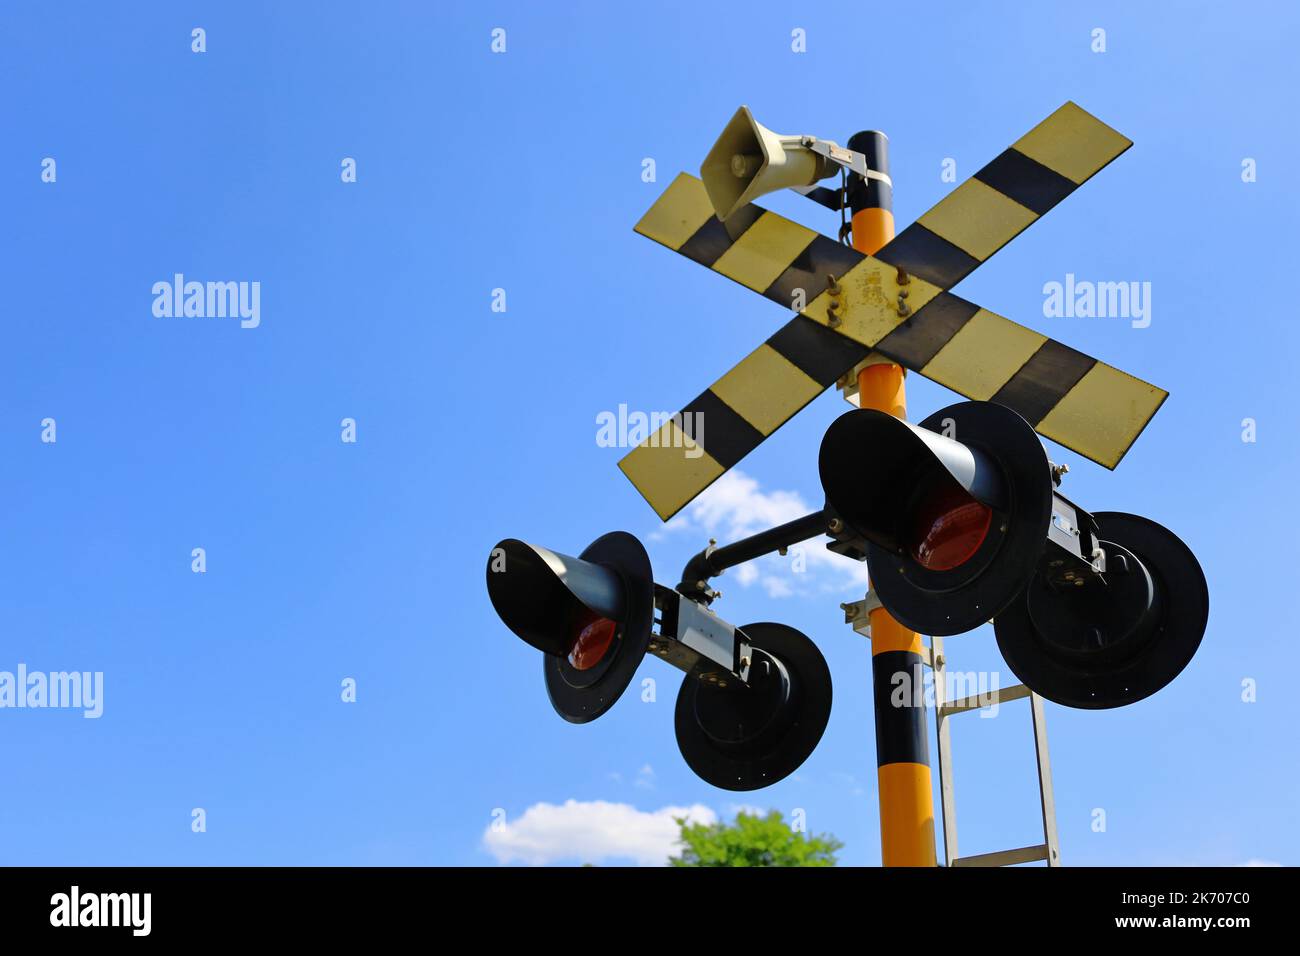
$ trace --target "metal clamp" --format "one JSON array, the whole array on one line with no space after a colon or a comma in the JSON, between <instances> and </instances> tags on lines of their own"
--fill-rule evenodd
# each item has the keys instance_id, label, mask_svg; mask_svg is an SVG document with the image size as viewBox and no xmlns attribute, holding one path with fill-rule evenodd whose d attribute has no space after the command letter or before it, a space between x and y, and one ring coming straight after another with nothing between
<instances>
[{"instance_id":1,"label":"metal clamp","mask_svg":"<svg viewBox=\"0 0 1300 956\"><path fill-rule=\"evenodd\" d=\"M865 597L860 601L844 603L840 605L845 614L845 623L851 625L856 632L870 639L871 635L869 615L872 611L884 607L873 590L868 590Z\"/></svg>"}]
</instances>

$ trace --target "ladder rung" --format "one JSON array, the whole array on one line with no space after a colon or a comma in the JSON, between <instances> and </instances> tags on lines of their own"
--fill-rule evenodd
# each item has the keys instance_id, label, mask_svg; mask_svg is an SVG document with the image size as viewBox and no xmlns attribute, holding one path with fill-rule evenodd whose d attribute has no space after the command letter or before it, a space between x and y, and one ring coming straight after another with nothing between
<instances>
[{"instance_id":1,"label":"ladder rung","mask_svg":"<svg viewBox=\"0 0 1300 956\"><path fill-rule=\"evenodd\" d=\"M1027 698L1031 692L1025 685L1021 684L1005 688L1000 688L987 695L977 695L960 699L943 705L942 712L944 716L978 709L1018 699Z\"/></svg>"},{"instance_id":2,"label":"ladder rung","mask_svg":"<svg viewBox=\"0 0 1300 956\"><path fill-rule=\"evenodd\" d=\"M1048 859L1048 848L1046 843L1009 850L999 851L954 859L951 865L958 867L999 867Z\"/></svg>"}]
</instances>

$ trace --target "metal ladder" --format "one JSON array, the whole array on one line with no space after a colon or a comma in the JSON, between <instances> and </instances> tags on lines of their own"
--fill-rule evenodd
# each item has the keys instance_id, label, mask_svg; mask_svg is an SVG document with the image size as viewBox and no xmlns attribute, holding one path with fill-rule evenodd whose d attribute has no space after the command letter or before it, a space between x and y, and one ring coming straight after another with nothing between
<instances>
[{"instance_id":1,"label":"metal ladder","mask_svg":"<svg viewBox=\"0 0 1300 956\"><path fill-rule=\"evenodd\" d=\"M922 661L930 667L934 678L938 760L944 843L945 865L952 867L996 867L1043 861L1050 867L1060 866L1060 859L1043 698L1021 684L999 689L982 699L979 695L946 702L946 662L943 638L931 637L929 647L922 647ZM1044 841L1039 844L959 858L951 750L949 719L958 714L1025 698L1030 702L1038 776ZM869 611L881 603L870 591L865 600L842 605L846 619L856 632L870 638Z\"/></svg>"},{"instance_id":2,"label":"metal ladder","mask_svg":"<svg viewBox=\"0 0 1300 956\"><path fill-rule=\"evenodd\" d=\"M928 653L921 655L934 674L937 745L946 865L958 867L993 867L1043 861L1050 867L1060 866L1060 861L1043 698L1021 684L996 690L984 700L977 696L945 702L946 662L942 637L932 637ZM1030 702L1038 776L1044 840L1041 844L959 858L952 768L949 720L952 716L986 706L1027 698Z\"/></svg>"}]
</instances>

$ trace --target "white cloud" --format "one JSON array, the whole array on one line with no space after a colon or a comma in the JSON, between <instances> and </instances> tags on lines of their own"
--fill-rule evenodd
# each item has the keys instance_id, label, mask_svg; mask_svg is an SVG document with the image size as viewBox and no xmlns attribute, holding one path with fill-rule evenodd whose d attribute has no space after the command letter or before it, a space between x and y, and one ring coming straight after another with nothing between
<instances>
[{"instance_id":1,"label":"white cloud","mask_svg":"<svg viewBox=\"0 0 1300 956\"><path fill-rule=\"evenodd\" d=\"M686 512L688 520L711 532L720 532L728 539L743 537L772 526L788 522L812 510L797 492L786 491L762 492L757 481L736 468L724 475L692 502Z\"/></svg>"},{"instance_id":2,"label":"white cloud","mask_svg":"<svg viewBox=\"0 0 1300 956\"><path fill-rule=\"evenodd\" d=\"M1259 859L1251 859L1239 865L1243 867L1281 867L1282 863Z\"/></svg>"},{"instance_id":3,"label":"white cloud","mask_svg":"<svg viewBox=\"0 0 1300 956\"><path fill-rule=\"evenodd\" d=\"M682 532L701 532L725 544L802 516L814 510L797 492L781 490L763 492L757 480L734 468L725 474L662 528L662 534L650 537L657 541ZM818 586L822 592L849 588L866 590L867 568L865 563L853 561L826 549L824 538L815 538L791 549L787 556L770 555L728 570L729 579L744 587L760 584L771 598L780 598L811 593ZM801 554L805 570L797 573L793 568L795 554ZM813 579L816 570L827 572L815 584Z\"/></svg>"},{"instance_id":4,"label":"white cloud","mask_svg":"<svg viewBox=\"0 0 1300 956\"><path fill-rule=\"evenodd\" d=\"M650 764L647 763L641 767L637 774L635 786L644 789L650 789L654 788L655 772Z\"/></svg>"},{"instance_id":5,"label":"white cloud","mask_svg":"<svg viewBox=\"0 0 1300 956\"><path fill-rule=\"evenodd\" d=\"M773 575L768 575L763 577L762 583L769 597L774 598L790 597L794 592L787 580Z\"/></svg>"},{"instance_id":6,"label":"white cloud","mask_svg":"<svg viewBox=\"0 0 1300 956\"><path fill-rule=\"evenodd\" d=\"M628 804L569 799L562 805L539 803L532 805L517 819L498 829L489 826L483 834L483 846L502 864L517 862L534 865L570 862L593 863L631 861L643 866L665 865L669 857L680 852L678 818L686 816L691 822L709 824L717 822L717 814L709 807L699 804L688 807L670 806L651 812L640 811Z\"/></svg>"}]
</instances>

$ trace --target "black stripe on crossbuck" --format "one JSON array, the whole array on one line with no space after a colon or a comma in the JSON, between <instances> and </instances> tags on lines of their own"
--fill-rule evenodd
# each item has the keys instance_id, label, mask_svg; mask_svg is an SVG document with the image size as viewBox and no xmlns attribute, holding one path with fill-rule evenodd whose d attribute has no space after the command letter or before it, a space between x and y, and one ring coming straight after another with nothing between
<instances>
[{"instance_id":1,"label":"black stripe on crossbuck","mask_svg":"<svg viewBox=\"0 0 1300 956\"><path fill-rule=\"evenodd\" d=\"M725 469L730 469L763 441L765 436L710 390L706 390L681 410L682 430L701 446L705 452ZM701 423L703 435L698 434Z\"/></svg>"},{"instance_id":2,"label":"black stripe on crossbuck","mask_svg":"<svg viewBox=\"0 0 1300 956\"><path fill-rule=\"evenodd\" d=\"M906 228L876 254L876 258L944 289L952 288L963 278L980 265L980 261L917 222Z\"/></svg>"},{"instance_id":3,"label":"black stripe on crossbuck","mask_svg":"<svg viewBox=\"0 0 1300 956\"><path fill-rule=\"evenodd\" d=\"M724 223L713 215L677 250L683 255L707 267L711 267L763 214L764 210L750 203L736 212Z\"/></svg>"},{"instance_id":4,"label":"black stripe on crossbuck","mask_svg":"<svg viewBox=\"0 0 1300 956\"><path fill-rule=\"evenodd\" d=\"M841 278L865 258L863 254L841 243L822 235L817 235L764 292L764 296L788 309L794 308L796 290L802 289L804 307L828 289L828 274Z\"/></svg>"},{"instance_id":5,"label":"black stripe on crossbuck","mask_svg":"<svg viewBox=\"0 0 1300 956\"><path fill-rule=\"evenodd\" d=\"M824 388L833 384L846 372L869 354L870 349L800 314L794 318L768 339L766 344L785 358Z\"/></svg>"},{"instance_id":6,"label":"black stripe on crossbuck","mask_svg":"<svg viewBox=\"0 0 1300 956\"><path fill-rule=\"evenodd\" d=\"M1078 187L1076 183L1012 148L1008 148L975 174L974 178L989 186L1040 216L1046 213Z\"/></svg>"},{"instance_id":7,"label":"black stripe on crossbuck","mask_svg":"<svg viewBox=\"0 0 1300 956\"><path fill-rule=\"evenodd\" d=\"M979 309L975 304L947 292L941 292L923 307L884 337L876 346L876 350L906 367L920 371L939 352Z\"/></svg>"},{"instance_id":8,"label":"black stripe on crossbuck","mask_svg":"<svg viewBox=\"0 0 1300 956\"><path fill-rule=\"evenodd\" d=\"M1049 338L1029 359L992 397L991 401L1010 407L1036 426L1096 363L1095 359Z\"/></svg>"}]
</instances>

